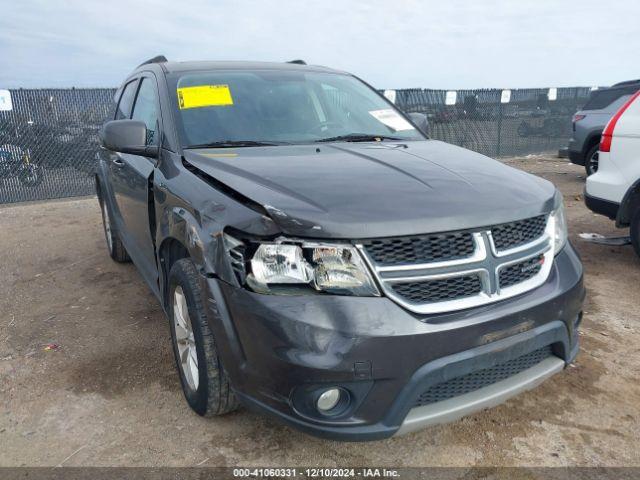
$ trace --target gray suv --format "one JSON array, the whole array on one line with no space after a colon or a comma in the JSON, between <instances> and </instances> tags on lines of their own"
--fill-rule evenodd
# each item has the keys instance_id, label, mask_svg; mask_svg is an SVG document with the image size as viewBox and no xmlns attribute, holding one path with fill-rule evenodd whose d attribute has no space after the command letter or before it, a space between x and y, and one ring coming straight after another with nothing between
<instances>
[{"instance_id":1,"label":"gray suv","mask_svg":"<svg viewBox=\"0 0 640 480\"><path fill-rule=\"evenodd\" d=\"M595 90L583 108L576 113L572 120L572 137L569 143L569 157L571 162L577 165L585 166L587 176L595 173L598 168L598 156L600 137L608 121L613 115L640 87L640 80L633 80L615 84L611 87Z\"/></svg>"},{"instance_id":2,"label":"gray suv","mask_svg":"<svg viewBox=\"0 0 640 480\"><path fill-rule=\"evenodd\" d=\"M356 76L324 67L285 63L213 62L169 62L160 56L134 69L117 92L114 116L102 128L96 183L108 249L115 262L132 261L166 312L178 371L187 404L200 415L222 415L243 404L312 434L341 440L373 440L448 421L495 405L559 372L576 357L584 294L582 265L567 236L562 197L551 183L471 151L428 138L418 117L408 116Z\"/></svg>"}]
</instances>

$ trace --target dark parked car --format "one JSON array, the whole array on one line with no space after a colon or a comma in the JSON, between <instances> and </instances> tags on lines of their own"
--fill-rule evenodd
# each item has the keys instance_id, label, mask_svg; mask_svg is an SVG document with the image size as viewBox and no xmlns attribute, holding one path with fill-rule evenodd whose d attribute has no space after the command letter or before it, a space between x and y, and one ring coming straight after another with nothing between
<instances>
[{"instance_id":1,"label":"dark parked car","mask_svg":"<svg viewBox=\"0 0 640 480\"><path fill-rule=\"evenodd\" d=\"M287 63L168 62L161 56L139 66L117 91L115 117L103 126L96 183L109 253L116 262L132 260L162 305L170 321L176 363L187 402L199 415L220 415L235 409L241 403L315 435L346 440L376 440L453 419L497 404L562 370L576 355L584 292L581 262L568 240L561 196L551 183L470 151L425 137L425 116L406 116L372 88L352 75L322 67Z\"/></svg>"},{"instance_id":2,"label":"dark parked car","mask_svg":"<svg viewBox=\"0 0 640 480\"><path fill-rule=\"evenodd\" d=\"M603 88L593 91L584 107L572 117L572 137L569 142L569 157L571 162L578 165L585 166L586 174L590 175L596 172L598 168L600 138L607 123L614 114L634 93L640 89L640 79L617 83L611 87Z\"/></svg>"}]
</instances>

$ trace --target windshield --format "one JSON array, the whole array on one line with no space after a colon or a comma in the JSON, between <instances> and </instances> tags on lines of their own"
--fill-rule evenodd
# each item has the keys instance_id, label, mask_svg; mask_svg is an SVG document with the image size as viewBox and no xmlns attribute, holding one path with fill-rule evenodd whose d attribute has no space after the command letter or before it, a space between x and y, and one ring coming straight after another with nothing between
<instances>
[{"instance_id":1,"label":"windshield","mask_svg":"<svg viewBox=\"0 0 640 480\"><path fill-rule=\"evenodd\" d=\"M366 84L351 76L331 73L266 70L262 71L221 71L184 74L176 79L174 92L183 147L214 145L289 144L341 140L361 141L390 139L395 140L418 140L424 138L407 120Z\"/></svg>"}]
</instances>

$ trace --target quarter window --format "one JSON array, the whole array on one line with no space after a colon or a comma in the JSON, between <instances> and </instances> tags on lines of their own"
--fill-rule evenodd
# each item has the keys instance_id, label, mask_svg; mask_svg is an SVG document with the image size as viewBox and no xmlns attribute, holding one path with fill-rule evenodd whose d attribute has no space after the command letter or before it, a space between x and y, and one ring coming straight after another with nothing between
<instances>
[{"instance_id":1,"label":"quarter window","mask_svg":"<svg viewBox=\"0 0 640 480\"><path fill-rule=\"evenodd\" d=\"M137 84L137 80L135 80L130 82L125 86L120 98L116 111L115 120L124 119L128 119L130 115L132 106L134 100L135 94L135 88Z\"/></svg>"}]
</instances>

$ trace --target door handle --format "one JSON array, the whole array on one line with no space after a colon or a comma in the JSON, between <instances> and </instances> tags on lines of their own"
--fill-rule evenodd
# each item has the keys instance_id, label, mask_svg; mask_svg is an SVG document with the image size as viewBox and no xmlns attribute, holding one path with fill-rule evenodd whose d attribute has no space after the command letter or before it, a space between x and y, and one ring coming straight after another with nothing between
<instances>
[{"instance_id":1,"label":"door handle","mask_svg":"<svg viewBox=\"0 0 640 480\"><path fill-rule=\"evenodd\" d=\"M121 167L125 165L125 162L121 159L118 157L116 156L112 158L113 165L114 164L119 167Z\"/></svg>"}]
</instances>

